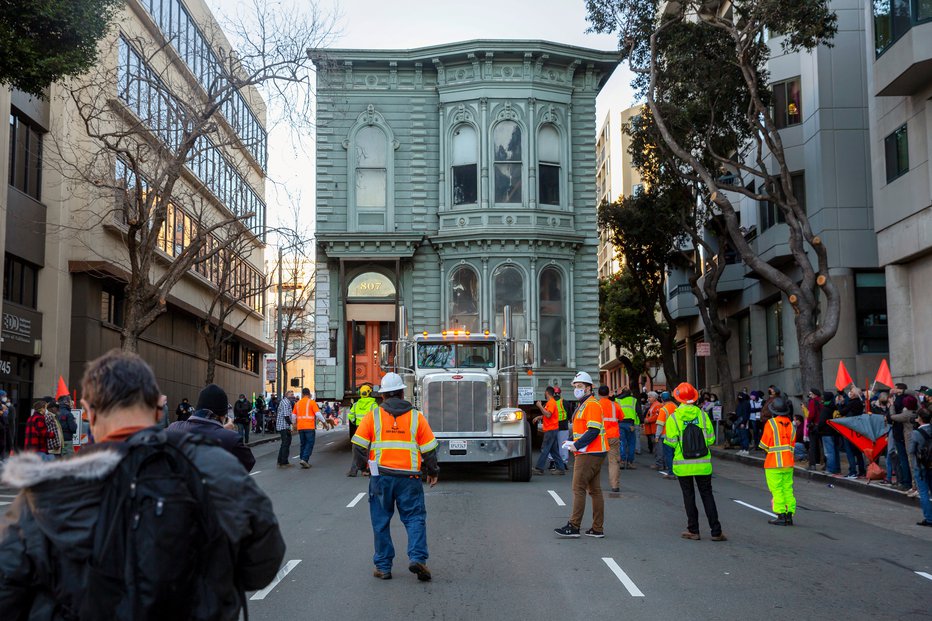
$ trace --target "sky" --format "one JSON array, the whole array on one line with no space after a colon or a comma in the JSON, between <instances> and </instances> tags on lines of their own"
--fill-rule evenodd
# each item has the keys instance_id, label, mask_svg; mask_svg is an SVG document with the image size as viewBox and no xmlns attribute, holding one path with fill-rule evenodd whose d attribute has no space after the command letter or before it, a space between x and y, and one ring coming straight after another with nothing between
<instances>
[{"instance_id":1,"label":"sky","mask_svg":"<svg viewBox=\"0 0 932 621\"><path fill-rule=\"evenodd\" d=\"M412 48L472 39L541 39L604 50L617 50L617 40L614 35L587 34L584 0L404 0L317 0L321 9L336 12L339 17L338 33L332 47L353 48ZM275 181L267 186L268 219L270 227L289 213L288 198L276 188L279 183L289 188L291 196L300 196L302 224L313 227L314 173L313 144L295 145L287 128L279 127L272 130L269 139L269 179ZM633 104L628 71L618 68L597 99L597 128L609 109L620 110ZM222 23L225 15L231 15L244 0L205 0ZM306 5L309 0L278 0L284 4Z\"/></svg>"}]
</instances>

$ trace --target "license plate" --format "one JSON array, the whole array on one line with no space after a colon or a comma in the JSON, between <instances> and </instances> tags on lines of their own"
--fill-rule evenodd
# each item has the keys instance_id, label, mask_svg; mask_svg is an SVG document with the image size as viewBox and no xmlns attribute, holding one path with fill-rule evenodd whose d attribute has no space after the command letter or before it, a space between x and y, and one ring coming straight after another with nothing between
<instances>
[{"instance_id":1,"label":"license plate","mask_svg":"<svg viewBox=\"0 0 932 621\"><path fill-rule=\"evenodd\" d=\"M463 440L449 440L449 450L453 451L454 450L460 450L464 451L467 450L467 441Z\"/></svg>"}]
</instances>

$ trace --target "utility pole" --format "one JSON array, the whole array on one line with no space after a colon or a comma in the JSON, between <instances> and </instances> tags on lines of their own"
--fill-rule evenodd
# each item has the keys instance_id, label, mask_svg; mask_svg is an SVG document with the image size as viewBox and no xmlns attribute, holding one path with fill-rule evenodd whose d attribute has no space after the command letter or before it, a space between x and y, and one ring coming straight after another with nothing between
<instances>
[{"instance_id":1,"label":"utility pole","mask_svg":"<svg viewBox=\"0 0 932 621\"><path fill-rule=\"evenodd\" d=\"M282 394L282 378L284 369L284 365L282 359L282 315L281 315L283 303L282 284L283 280L282 275L282 268L283 254L282 247L279 245L278 254L278 288L277 299L276 322L276 361L279 367L276 379L276 393L280 398Z\"/></svg>"}]
</instances>

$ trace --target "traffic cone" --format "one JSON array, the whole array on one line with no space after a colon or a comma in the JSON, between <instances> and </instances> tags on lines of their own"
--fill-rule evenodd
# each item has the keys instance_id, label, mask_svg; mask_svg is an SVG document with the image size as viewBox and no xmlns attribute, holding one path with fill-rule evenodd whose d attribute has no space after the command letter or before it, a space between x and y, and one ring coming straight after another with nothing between
<instances>
[{"instance_id":1,"label":"traffic cone","mask_svg":"<svg viewBox=\"0 0 932 621\"><path fill-rule=\"evenodd\" d=\"M70 392L62 376L60 376L56 393L55 398L59 399L64 396L69 396Z\"/></svg>"}]
</instances>

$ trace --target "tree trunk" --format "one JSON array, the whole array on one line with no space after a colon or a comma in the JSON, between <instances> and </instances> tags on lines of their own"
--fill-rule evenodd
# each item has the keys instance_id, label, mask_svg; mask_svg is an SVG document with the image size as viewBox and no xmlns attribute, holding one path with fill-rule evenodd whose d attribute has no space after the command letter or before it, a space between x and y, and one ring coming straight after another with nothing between
<instances>
[{"instance_id":1,"label":"tree trunk","mask_svg":"<svg viewBox=\"0 0 932 621\"><path fill-rule=\"evenodd\" d=\"M204 386L215 383L214 380L216 368L216 360L217 356L213 353L208 354L207 365Z\"/></svg>"},{"instance_id":2,"label":"tree trunk","mask_svg":"<svg viewBox=\"0 0 932 621\"><path fill-rule=\"evenodd\" d=\"M638 373L631 359L627 356L620 353L620 348L616 347L616 354L617 358L624 368L629 379L629 385L632 380L637 382ZM613 387L618 391L620 387Z\"/></svg>"},{"instance_id":3,"label":"tree trunk","mask_svg":"<svg viewBox=\"0 0 932 621\"><path fill-rule=\"evenodd\" d=\"M813 343L811 339L799 337L798 341L801 385L799 389L804 396L808 389L814 387L822 390L826 388L822 362L823 363L822 346ZM796 329L798 334L812 335L813 329L805 324L812 322L812 314L807 312L799 312L795 318ZM854 378L856 384L858 378Z\"/></svg>"}]
</instances>

